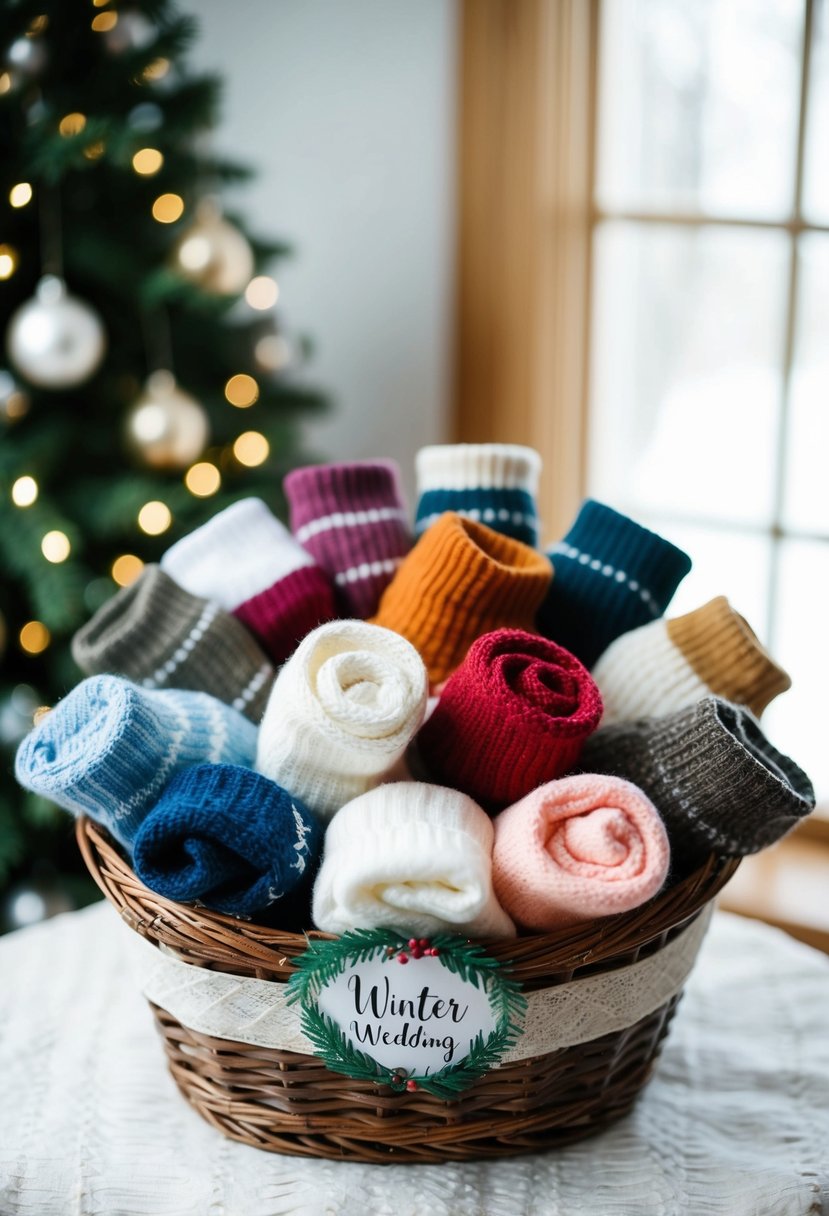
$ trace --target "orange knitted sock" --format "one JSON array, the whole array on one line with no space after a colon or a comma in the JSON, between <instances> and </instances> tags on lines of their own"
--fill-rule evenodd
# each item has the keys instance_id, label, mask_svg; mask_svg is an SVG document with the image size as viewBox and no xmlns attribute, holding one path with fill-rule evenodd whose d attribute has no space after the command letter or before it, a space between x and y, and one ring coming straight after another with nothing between
<instances>
[{"instance_id":1,"label":"orange knitted sock","mask_svg":"<svg viewBox=\"0 0 829 1216\"><path fill-rule=\"evenodd\" d=\"M433 685L445 680L462 662L471 644L480 636L506 626L535 632L534 617L552 579L552 566L546 557L524 544L452 512L446 512L424 534L402 563L383 595L372 622L402 634L420 651Z\"/></svg>"}]
</instances>

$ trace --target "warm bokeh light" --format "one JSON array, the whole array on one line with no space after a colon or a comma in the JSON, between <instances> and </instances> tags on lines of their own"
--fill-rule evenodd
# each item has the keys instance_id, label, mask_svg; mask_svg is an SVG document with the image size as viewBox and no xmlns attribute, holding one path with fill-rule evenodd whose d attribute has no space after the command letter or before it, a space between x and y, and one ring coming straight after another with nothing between
<instances>
[{"instance_id":1,"label":"warm bokeh light","mask_svg":"<svg viewBox=\"0 0 829 1216\"><path fill-rule=\"evenodd\" d=\"M262 464L268 457L270 450L269 443L265 436L258 432L248 431L238 436L233 446L233 452L238 462L247 467L255 467Z\"/></svg>"},{"instance_id":2,"label":"warm bokeh light","mask_svg":"<svg viewBox=\"0 0 829 1216\"><path fill-rule=\"evenodd\" d=\"M104 141L95 141L86 147L83 151L83 156L89 160L97 160L105 153L105 145Z\"/></svg>"},{"instance_id":3,"label":"warm bokeh light","mask_svg":"<svg viewBox=\"0 0 829 1216\"><path fill-rule=\"evenodd\" d=\"M147 66L141 74L141 79L150 82L160 80L168 73L170 66L169 60L162 58L158 58Z\"/></svg>"},{"instance_id":4,"label":"warm bokeh light","mask_svg":"<svg viewBox=\"0 0 829 1216\"><path fill-rule=\"evenodd\" d=\"M35 655L42 653L48 646L51 640L50 630L41 622L34 620L26 623L21 629L19 635L19 642L22 649L28 654Z\"/></svg>"},{"instance_id":5,"label":"warm bokeh light","mask_svg":"<svg viewBox=\"0 0 829 1216\"><path fill-rule=\"evenodd\" d=\"M187 488L195 497L208 497L217 492L221 484L221 476L218 468L210 462L199 462L190 467L185 475L184 481Z\"/></svg>"},{"instance_id":6,"label":"warm bokeh light","mask_svg":"<svg viewBox=\"0 0 829 1216\"><path fill-rule=\"evenodd\" d=\"M16 479L12 486L11 493L12 500L15 505L22 508L30 506L37 500L39 489L37 482L32 476L26 475Z\"/></svg>"},{"instance_id":7,"label":"warm bokeh light","mask_svg":"<svg viewBox=\"0 0 829 1216\"><path fill-rule=\"evenodd\" d=\"M59 127L59 131L62 136L67 137L75 136L83 131L86 125L86 116L79 112L72 112L67 114L60 120Z\"/></svg>"},{"instance_id":8,"label":"warm bokeh light","mask_svg":"<svg viewBox=\"0 0 829 1216\"><path fill-rule=\"evenodd\" d=\"M116 584L122 587L128 586L139 577L144 567L143 561L137 556L130 554L124 554L115 559L111 568L111 575Z\"/></svg>"},{"instance_id":9,"label":"warm bokeh light","mask_svg":"<svg viewBox=\"0 0 829 1216\"><path fill-rule=\"evenodd\" d=\"M6 94L11 90L12 84L12 78L9 72L5 71L0 74L0 95Z\"/></svg>"},{"instance_id":10,"label":"warm bokeh light","mask_svg":"<svg viewBox=\"0 0 829 1216\"><path fill-rule=\"evenodd\" d=\"M14 273L18 264L18 255L16 250L12 246L5 244L0 244L0 280L8 280Z\"/></svg>"},{"instance_id":11,"label":"warm bokeh light","mask_svg":"<svg viewBox=\"0 0 829 1216\"><path fill-rule=\"evenodd\" d=\"M71 552L71 544L66 534L59 530L52 530L44 535L41 542L41 550L45 559L54 564L59 564L66 560Z\"/></svg>"},{"instance_id":12,"label":"warm bokeh light","mask_svg":"<svg viewBox=\"0 0 829 1216\"><path fill-rule=\"evenodd\" d=\"M110 0L92 0L93 7L100 8L105 6Z\"/></svg>"},{"instance_id":13,"label":"warm bokeh light","mask_svg":"<svg viewBox=\"0 0 829 1216\"><path fill-rule=\"evenodd\" d=\"M35 17L30 23L26 33L26 37L36 37L44 32L48 26L49 22L49 18L47 14L42 14Z\"/></svg>"},{"instance_id":14,"label":"warm bokeh light","mask_svg":"<svg viewBox=\"0 0 829 1216\"><path fill-rule=\"evenodd\" d=\"M9 195L9 201L12 207L16 208L20 208L28 204L31 200L33 196L33 192L31 184L27 182L21 182L14 185L11 189Z\"/></svg>"},{"instance_id":15,"label":"warm bokeh light","mask_svg":"<svg viewBox=\"0 0 829 1216\"><path fill-rule=\"evenodd\" d=\"M227 382L225 388L225 396L228 402L238 408L246 408L252 406L259 398L259 387L257 382L251 375L241 373L232 376Z\"/></svg>"},{"instance_id":16,"label":"warm bokeh light","mask_svg":"<svg viewBox=\"0 0 829 1216\"><path fill-rule=\"evenodd\" d=\"M274 306L279 296L279 289L276 281L268 276L257 276L251 280L245 291L245 299L252 308L259 310L265 310Z\"/></svg>"},{"instance_id":17,"label":"warm bokeh light","mask_svg":"<svg viewBox=\"0 0 829 1216\"><path fill-rule=\"evenodd\" d=\"M266 370L273 371L279 370L287 366L290 362L292 353L290 343L283 335L270 334L262 337L256 342L254 350L255 357L259 365Z\"/></svg>"},{"instance_id":18,"label":"warm bokeh light","mask_svg":"<svg viewBox=\"0 0 829 1216\"><path fill-rule=\"evenodd\" d=\"M160 501L154 500L145 503L138 513L138 524L142 531L151 536L159 535L168 529L172 522L172 515L168 506Z\"/></svg>"},{"instance_id":19,"label":"warm bokeh light","mask_svg":"<svg viewBox=\"0 0 829 1216\"><path fill-rule=\"evenodd\" d=\"M118 14L113 11L108 11L97 15L92 19L91 28L96 32L106 32L114 28L118 20Z\"/></svg>"},{"instance_id":20,"label":"warm bokeh light","mask_svg":"<svg viewBox=\"0 0 829 1216\"><path fill-rule=\"evenodd\" d=\"M145 176L152 176L160 170L164 162L163 154L158 149L147 147L137 151L132 158L132 164L136 173Z\"/></svg>"},{"instance_id":21,"label":"warm bokeh light","mask_svg":"<svg viewBox=\"0 0 829 1216\"><path fill-rule=\"evenodd\" d=\"M51 706L42 705L38 707L34 712L32 718L33 726L37 726L51 711Z\"/></svg>"},{"instance_id":22,"label":"warm bokeh light","mask_svg":"<svg viewBox=\"0 0 829 1216\"><path fill-rule=\"evenodd\" d=\"M166 193L157 197L153 204L152 211L153 216L159 223L172 223L178 220L184 212L184 200L176 193Z\"/></svg>"}]
</instances>

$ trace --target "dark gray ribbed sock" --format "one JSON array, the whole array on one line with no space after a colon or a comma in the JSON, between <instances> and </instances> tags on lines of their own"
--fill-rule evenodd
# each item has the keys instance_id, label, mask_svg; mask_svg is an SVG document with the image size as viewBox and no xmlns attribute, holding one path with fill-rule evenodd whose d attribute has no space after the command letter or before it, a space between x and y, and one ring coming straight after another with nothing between
<instances>
[{"instance_id":1,"label":"dark gray ribbed sock","mask_svg":"<svg viewBox=\"0 0 829 1216\"><path fill-rule=\"evenodd\" d=\"M756 852L778 840L815 807L815 795L807 774L768 741L750 711L715 697L708 697L671 715L615 724L599 730L587 739L579 760L580 770L623 776L640 787L654 802L668 829L676 869L683 871L712 851L734 857Z\"/></svg>"},{"instance_id":2,"label":"dark gray ribbed sock","mask_svg":"<svg viewBox=\"0 0 829 1216\"><path fill-rule=\"evenodd\" d=\"M206 692L234 707L258 724L262 716L274 678L273 667L258 644L239 621L216 604L185 592L156 565L147 565L136 582L116 593L72 639L72 655L85 674L113 673L123 675L147 688L179 688Z\"/></svg>"}]
</instances>

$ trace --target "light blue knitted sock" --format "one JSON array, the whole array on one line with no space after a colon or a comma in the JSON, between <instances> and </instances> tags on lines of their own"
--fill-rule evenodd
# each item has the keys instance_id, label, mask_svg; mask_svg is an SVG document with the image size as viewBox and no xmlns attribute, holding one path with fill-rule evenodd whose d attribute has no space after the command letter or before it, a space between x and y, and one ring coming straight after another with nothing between
<instances>
[{"instance_id":1,"label":"light blue knitted sock","mask_svg":"<svg viewBox=\"0 0 829 1216\"><path fill-rule=\"evenodd\" d=\"M100 675L85 679L51 710L22 742L17 752L15 771L21 785L53 801L75 814L86 814L104 826L119 842L129 847L145 815L172 777L187 766L205 763L254 766L257 729L245 716L206 693L181 690L146 690L118 676Z\"/></svg>"}]
</instances>

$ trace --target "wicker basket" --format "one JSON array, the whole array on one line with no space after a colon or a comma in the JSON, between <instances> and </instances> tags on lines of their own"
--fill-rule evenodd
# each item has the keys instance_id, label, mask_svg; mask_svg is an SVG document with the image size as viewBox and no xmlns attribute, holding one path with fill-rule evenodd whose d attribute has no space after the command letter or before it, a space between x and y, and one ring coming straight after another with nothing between
<instances>
[{"instance_id":1,"label":"wicker basket","mask_svg":"<svg viewBox=\"0 0 829 1216\"><path fill-rule=\"evenodd\" d=\"M370 1162L430 1162L506 1156L545 1149L589 1136L626 1113L649 1078L681 992L628 1028L579 1045L499 1066L450 1103L421 1092L397 1094L384 1087L335 1074L313 1057L213 1038L184 1028L167 1012L151 1004L165 1046L170 1070L181 1092L206 1120L233 1139L274 1152ZM307 948L306 936L269 929L157 896L141 884L104 831L83 818L77 824L78 843L94 880L131 928L155 945L164 944L193 965L283 983L292 973L292 959ZM492 955L509 962L509 972L528 992L633 963L661 949L695 918L731 877L739 861L711 856L700 869L638 910L554 934L522 937L486 946Z\"/></svg>"}]
</instances>

